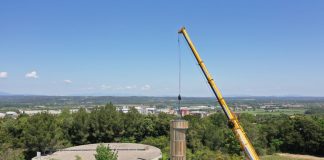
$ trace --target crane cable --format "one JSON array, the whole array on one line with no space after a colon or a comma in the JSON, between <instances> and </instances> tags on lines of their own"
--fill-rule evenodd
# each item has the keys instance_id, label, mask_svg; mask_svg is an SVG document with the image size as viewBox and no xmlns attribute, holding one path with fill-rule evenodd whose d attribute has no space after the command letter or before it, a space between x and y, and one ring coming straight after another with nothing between
<instances>
[{"instance_id":1,"label":"crane cable","mask_svg":"<svg viewBox=\"0 0 324 160\"><path fill-rule=\"evenodd\" d=\"M178 88L179 86L178 91L179 92L178 99L178 113L180 116L181 118L182 116L180 111L181 105L181 98L182 100L181 95L181 47L180 38L180 34L178 34Z\"/></svg>"}]
</instances>

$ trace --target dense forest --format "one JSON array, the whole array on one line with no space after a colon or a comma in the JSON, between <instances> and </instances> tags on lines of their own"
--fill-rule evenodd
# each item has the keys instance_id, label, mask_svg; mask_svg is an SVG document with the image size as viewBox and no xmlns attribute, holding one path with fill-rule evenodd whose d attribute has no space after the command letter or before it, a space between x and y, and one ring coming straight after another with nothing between
<instances>
[{"instance_id":1,"label":"dense forest","mask_svg":"<svg viewBox=\"0 0 324 160\"><path fill-rule=\"evenodd\" d=\"M54 152L59 149L75 145L105 142L133 142L154 145L162 150L164 158L167 159L169 150L169 122L176 116L161 113L157 115L143 115L132 109L127 113L118 112L112 104L107 104L106 106L94 108L91 112L81 109L75 113L71 113L66 109L59 115L53 115L46 113L37 114L33 116L21 115L16 119L8 118L0 119L0 160L8 160L29 159L35 156L37 151L47 154ZM240 114L239 118L251 141L260 155L271 154L278 152L283 152L315 155L324 156L324 116L320 114L294 115L295 116L281 115L268 115L256 116L249 114ZM194 116L186 116L183 118L189 121L189 128L187 132L187 159L200 160L215 159L216 157L220 159L243 159L243 154L238 143L233 134L227 125L227 121L223 113L216 113L206 117L202 118Z\"/></svg>"}]
</instances>

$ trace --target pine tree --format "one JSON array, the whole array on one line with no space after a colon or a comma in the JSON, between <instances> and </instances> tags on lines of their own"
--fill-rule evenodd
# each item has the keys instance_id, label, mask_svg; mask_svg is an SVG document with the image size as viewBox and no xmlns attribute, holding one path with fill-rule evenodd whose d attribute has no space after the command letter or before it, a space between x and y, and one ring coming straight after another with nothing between
<instances>
[{"instance_id":1,"label":"pine tree","mask_svg":"<svg viewBox=\"0 0 324 160\"><path fill-rule=\"evenodd\" d=\"M109 148L109 146L106 147L102 144L101 144L97 146L96 150L97 154L95 156L96 160L117 160L117 153L116 153Z\"/></svg>"}]
</instances>

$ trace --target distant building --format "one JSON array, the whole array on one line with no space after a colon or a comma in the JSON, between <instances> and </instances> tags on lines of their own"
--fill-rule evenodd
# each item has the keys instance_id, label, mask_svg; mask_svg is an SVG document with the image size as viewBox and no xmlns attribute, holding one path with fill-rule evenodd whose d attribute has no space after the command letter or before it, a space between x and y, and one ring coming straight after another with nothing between
<instances>
[{"instance_id":1,"label":"distant building","mask_svg":"<svg viewBox=\"0 0 324 160\"><path fill-rule=\"evenodd\" d=\"M79 109L69 109L70 113L75 113L79 111ZM86 112L90 113L90 111L86 108L85 107Z\"/></svg>"},{"instance_id":2,"label":"distant building","mask_svg":"<svg viewBox=\"0 0 324 160\"><path fill-rule=\"evenodd\" d=\"M207 116L207 112L203 111L192 111L191 110L190 115L194 115L198 116L202 118L206 116Z\"/></svg>"},{"instance_id":3,"label":"distant building","mask_svg":"<svg viewBox=\"0 0 324 160\"><path fill-rule=\"evenodd\" d=\"M61 110L48 110L47 112L50 114L57 115L61 114Z\"/></svg>"},{"instance_id":4,"label":"distant building","mask_svg":"<svg viewBox=\"0 0 324 160\"><path fill-rule=\"evenodd\" d=\"M203 106L190 106L190 110L203 110L210 109L210 107L209 106L205 106L201 105Z\"/></svg>"},{"instance_id":5,"label":"distant building","mask_svg":"<svg viewBox=\"0 0 324 160\"><path fill-rule=\"evenodd\" d=\"M285 104L281 106L284 106L282 107L291 108L299 108L306 107L302 104Z\"/></svg>"},{"instance_id":6,"label":"distant building","mask_svg":"<svg viewBox=\"0 0 324 160\"><path fill-rule=\"evenodd\" d=\"M12 111L8 111L7 113L6 111L6 117L17 118L18 116L18 114L17 113Z\"/></svg>"},{"instance_id":7,"label":"distant building","mask_svg":"<svg viewBox=\"0 0 324 160\"><path fill-rule=\"evenodd\" d=\"M6 115L5 113L0 113L0 118L4 118Z\"/></svg>"},{"instance_id":8,"label":"distant building","mask_svg":"<svg viewBox=\"0 0 324 160\"><path fill-rule=\"evenodd\" d=\"M145 114L155 114L156 112L156 108L150 107L149 108L145 108Z\"/></svg>"},{"instance_id":9,"label":"distant building","mask_svg":"<svg viewBox=\"0 0 324 160\"><path fill-rule=\"evenodd\" d=\"M138 106L133 107L140 113L143 114L143 112L144 112L142 107Z\"/></svg>"},{"instance_id":10,"label":"distant building","mask_svg":"<svg viewBox=\"0 0 324 160\"><path fill-rule=\"evenodd\" d=\"M137 110L140 114L146 114L146 108L150 108L149 106L137 105L120 105L115 108L119 111L123 112L124 113L128 113L131 108L133 108Z\"/></svg>"},{"instance_id":11,"label":"distant building","mask_svg":"<svg viewBox=\"0 0 324 160\"><path fill-rule=\"evenodd\" d=\"M120 110L124 113L128 113L129 112L129 108L123 108Z\"/></svg>"},{"instance_id":12,"label":"distant building","mask_svg":"<svg viewBox=\"0 0 324 160\"><path fill-rule=\"evenodd\" d=\"M29 115L34 115L42 112L42 110L20 110L20 114L21 113Z\"/></svg>"},{"instance_id":13,"label":"distant building","mask_svg":"<svg viewBox=\"0 0 324 160\"><path fill-rule=\"evenodd\" d=\"M55 115L57 115L61 113L61 110L20 110L20 113L23 113L29 115L33 115L41 113L47 113Z\"/></svg>"},{"instance_id":14,"label":"distant building","mask_svg":"<svg viewBox=\"0 0 324 160\"><path fill-rule=\"evenodd\" d=\"M162 153L160 149L153 146L143 144L129 143L103 143L103 145L108 146L112 150L117 153L118 157L118 160L158 160L162 158ZM87 144L89 145L84 145L76 146L68 148L61 150L49 155L43 156L38 155L38 156L33 158L32 160L50 160L54 159L61 160L74 160L76 156L79 156L81 159L86 160L95 160L96 149L99 144Z\"/></svg>"},{"instance_id":15,"label":"distant building","mask_svg":"<svg viewBox=\"0 0 324 160\"><path fill-rule=\"evenodd\" d=\"M237 108L241 108L241 110L250 110L253 109L253 107L249 105L246 105L246 104L241 104L241 105L239 105L239 107L237 107ZM236 108L236 107L235 107ZM238 111L238 110L237 111Z\"/></svg>"},{"instance_id":16,"label":"distant building","mask_svg":"<svg viewBox=\"0 0 324 160\"><path fill-rule=\"evenodd\" d=\"M190 113L189 109L187 108L189 107L182 107L181 106L180 111L181 116L189 115Z\"/></svg>"},{"instance_id":17,"label":"distant building","mask_svg":"<svg viewBox=\"0 0 324 160\"><path fill-rule=\"evenodd\" d=\"M173 115L177 115L178 114L178 110L172 109L170 109L169 112L169 114Z\"/></svg>"},{"instance_id":18,"label":"distant building","mask_svg":"<svg viewBox=\"0 0 324 160\"><path fill-rule=\"evenodd\" d=\"M157 113L165 113L170 114L170 109L168 108L164 108L162 109L157 109Z\"/></svg>"}]
</instances>

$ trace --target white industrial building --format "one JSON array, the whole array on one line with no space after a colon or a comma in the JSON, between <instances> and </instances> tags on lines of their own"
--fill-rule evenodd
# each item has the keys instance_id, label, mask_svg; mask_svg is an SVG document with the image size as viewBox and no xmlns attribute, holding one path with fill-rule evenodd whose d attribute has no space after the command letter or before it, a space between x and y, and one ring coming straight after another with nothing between
<instances>
[{"instance_id":1,"label":"white industrial building","mask_svg":"<svg viewBox=\"0 0 324 160\"><path fill-rule=\"evenodd\" d=\"M55 115L57 115L61 113L61 110L20 110L20 112L28 115L33 115L41 113L47 113Z\"/></svg>"},{"instance_id":2,"label":"white industrial building","mask_svg":"<svg viewBox=\"0 0 324 160\"><path fill-rule=\"evenodd\" d=\"M155 114L156 112L156 108L152 107L147 107L149 108L145 108L145 110L144 114Z\"/></svg>"},{"instance_id":3,"label":"white industrial building","mask_svg":"<svg viewBox=\"0 0 324 160\"><path fill-rule=\"evenodd\" d=\"M139 113L144 114L154 114L156 113L156 109L155 106L151 107L150 106L138 105L121 105L123 106L119 106L117 109L117 110L122 112L124 113L128 113L131 108L132 108L136 109Z\"/></svg>"},{"instance_id":4,"label":"white industrial building","mask_svg":"<svg viewBox=\"0 0 324 160\"><path fill-rule=\"evenodd\" d=\"M6 111L6 117L17 118L18 116L18 114L17 113L12 111L8 111L7 113Z\"/></svg>"}]
</instances>

